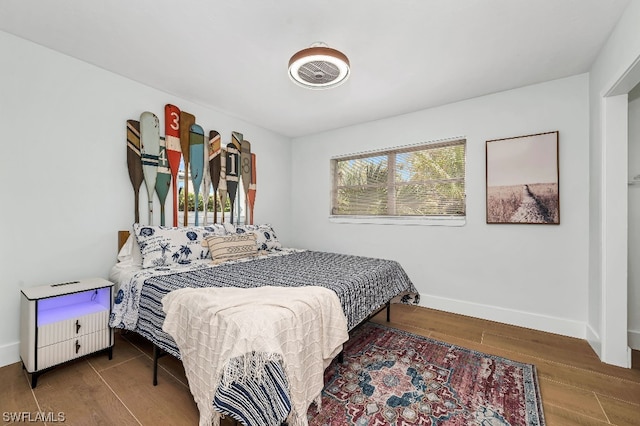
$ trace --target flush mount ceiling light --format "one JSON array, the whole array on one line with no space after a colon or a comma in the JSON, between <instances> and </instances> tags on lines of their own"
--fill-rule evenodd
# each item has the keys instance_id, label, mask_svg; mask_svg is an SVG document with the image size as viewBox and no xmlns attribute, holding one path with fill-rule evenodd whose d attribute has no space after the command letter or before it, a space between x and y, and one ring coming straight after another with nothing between
<instances>
[{"instance_id":1,"label":"flush mount ceiling light","mask_svg":"<svg viewBox=\"0 0 640 426\"><path fill-rule=\"evenodd\" d=\"M337 50L330 48L324 43L319 42L311 45L311 47L301 50L292 56L289 62L289 76L295 83L303 87L313 89L325 89L335 87L345 82L350 74L350 64L348 59L344 54Z\"/></svg>"}]
</instances>

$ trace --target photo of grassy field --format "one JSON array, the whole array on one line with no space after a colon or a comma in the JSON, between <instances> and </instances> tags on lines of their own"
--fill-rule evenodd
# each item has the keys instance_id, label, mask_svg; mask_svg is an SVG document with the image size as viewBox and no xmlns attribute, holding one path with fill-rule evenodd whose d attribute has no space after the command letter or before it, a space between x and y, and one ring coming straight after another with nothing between
<instances>
[{"instance_id":1,"label":"photo of grassy field","mask_svg":"<svg viewBox=\"0 0 640 426\"><path fill-rule=\"evenodd\" d=\"M558 131L486 141L487 183L487 223L538 224L560 224L559 198Z\"/></svg>"},{"instance_id":2,"label":"photo of grassy field","mask_svg":"<svg viewBox=\"0 0 640 426\"><path fill-rule=\"evenodd\" d=\"M559 214L558 183L547 183L543 184L536 184L501 186L487 186L487 223L550 223L555 224L559 223ZM537 209L537 212L528 212L533 209Z\"/></svg>"}]
</instances>

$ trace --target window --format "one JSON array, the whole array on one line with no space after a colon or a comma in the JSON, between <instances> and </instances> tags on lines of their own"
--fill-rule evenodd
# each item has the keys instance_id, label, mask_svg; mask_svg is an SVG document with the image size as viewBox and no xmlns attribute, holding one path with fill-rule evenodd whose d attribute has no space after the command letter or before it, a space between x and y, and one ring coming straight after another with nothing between
<instances>
[{"instance_id":1,"label":"window","mask_svg":"<svg viewBox=\"0 0 640 426\"><path fill-rule=\"evenodd\" d=\"M332 189L331 217L391 218L465 218L465 139L456 138L455 140L439 141L373 152L364 153L335 158L331 159Z\"/></svg>"}]
</instances>

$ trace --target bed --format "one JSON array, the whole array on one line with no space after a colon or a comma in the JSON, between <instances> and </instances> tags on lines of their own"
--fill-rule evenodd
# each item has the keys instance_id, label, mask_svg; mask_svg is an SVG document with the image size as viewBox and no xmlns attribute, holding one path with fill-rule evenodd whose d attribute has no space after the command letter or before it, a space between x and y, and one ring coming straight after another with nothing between
<instances>
[{"instance_id":1,"label":"bed","mask_svg":"<svg viewBox=\"0 0 640 426\"><path fill-rule=\"evenodd\" d=\"M165 316L162 303L165 296L175 290L187 288L253 288L267 286L295 288L310 286L319 286L333 291L337 295L350 331L381 310L386 308L388 317L391 303L418 303L419 295L402 267L396 261L333 253L287 248L282 247L270 225L248 225L235 227L231 225L216 225L204 227L175 228L153 227L134 225L133 235L127 239L127 231L119 233L119 242L126 241L119 253L119 261L112 270L111 279L118 286L110 323L112 327L135 332L149 340L154 346L154 386L157 382L157 359L165 353L181 359L180 351L174 339L162 329ZM288 398L286 376L276 363L268 367L268 376L273 378L270 386L251 389L233 385L219 388L212 403L215 411L232 417L244 424L268 424L285 419L281 416L291 408L291 402ZM251 235L257 250L246 255L238 255L236 246L234 255L216 259L216 249L201 242L239 234ZM250 406L261 400L265 406L258 410ZM261 419L255 416L268 416Z\"/></svg>"}]
</instances>

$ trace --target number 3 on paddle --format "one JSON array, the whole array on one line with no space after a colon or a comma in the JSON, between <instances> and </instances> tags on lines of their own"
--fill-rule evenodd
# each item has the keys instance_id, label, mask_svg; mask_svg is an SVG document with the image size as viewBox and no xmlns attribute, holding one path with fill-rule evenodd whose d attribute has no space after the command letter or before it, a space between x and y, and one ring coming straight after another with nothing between
<instances>
[{"instance_id":1,"label":"number 3 on paddle","mask_svg":"<svg viewBox=\"0 0 640 426\"><path fill-rule=\"evenodd\" d=\"M179 131L179 113L175 111L171 110L170 112L169 110L169 127L174 131ZM169 106L171 105L166 105Z\"/></svg>"}]
</instances>

